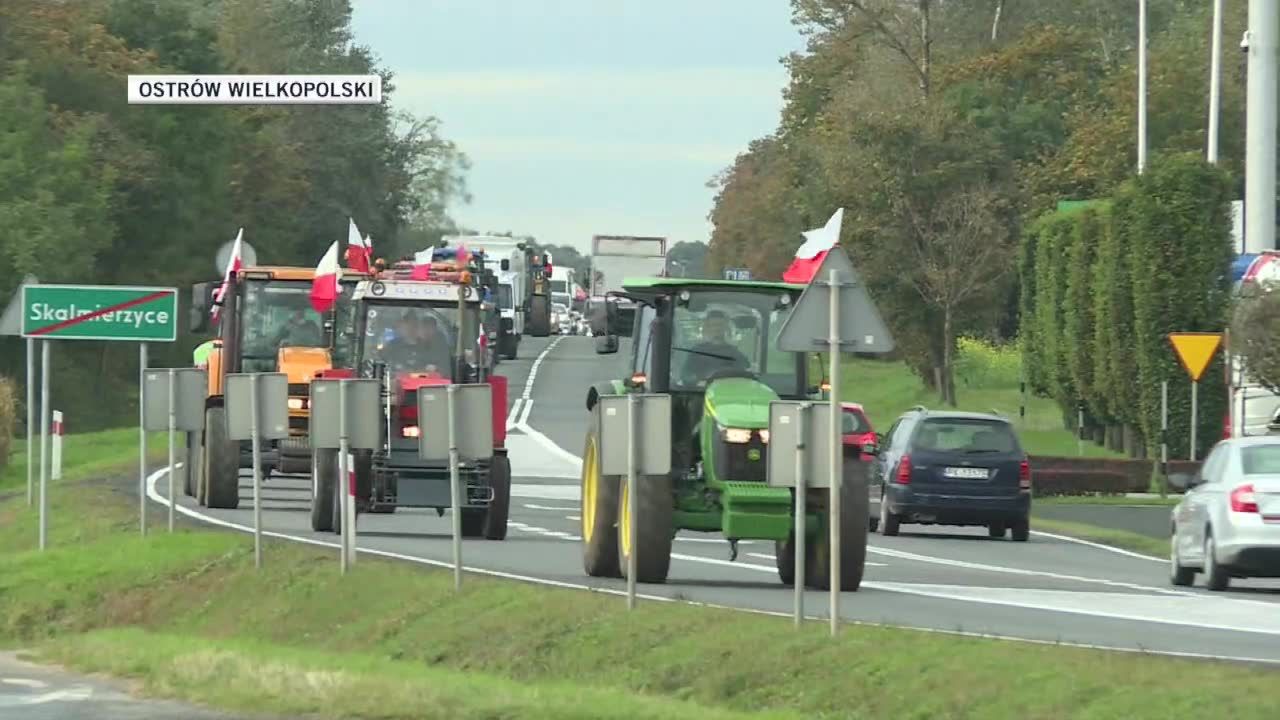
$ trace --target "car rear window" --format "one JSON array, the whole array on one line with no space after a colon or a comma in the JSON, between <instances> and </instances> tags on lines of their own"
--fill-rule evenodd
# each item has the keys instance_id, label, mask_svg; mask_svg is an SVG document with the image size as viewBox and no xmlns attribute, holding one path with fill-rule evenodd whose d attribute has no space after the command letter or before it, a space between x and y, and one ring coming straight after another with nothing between
<instances>
[{"instance_id":1,"label":"car rear window","mask_svg":"<svg viewBox=\"0 0 1280 720\"><path fill-rule=\"evenodd\" d=\"M935 418L924 420L915 436L912 445L917 450L946 452L950 451L1013 454L1018 450L1017 440L1008 424L1003 422L968 418Z\"/></svg>"},{"instance_id":2,"label":"car rear window","mask_svg":"<svg viewBox=\"0 0 1280 720\"><path fill-rule=\"evenodd\" d=\"M870 425L865 416L862 412L846 408L843 412L843 423L842 434L866 433L871 431Z\"/></svg>"},{"instance_id":3,"label":"car rear window","mask_svg":"<svg viewBox=\"0 0 1280 720\"><path fill-rule=\"evenodd\" d=\"M1242 454L1243 470L1246 475L1259 475L1280 474L1280 444L1273 445L1259 445L1242 448Z\"/></svg>"}]
</instances>

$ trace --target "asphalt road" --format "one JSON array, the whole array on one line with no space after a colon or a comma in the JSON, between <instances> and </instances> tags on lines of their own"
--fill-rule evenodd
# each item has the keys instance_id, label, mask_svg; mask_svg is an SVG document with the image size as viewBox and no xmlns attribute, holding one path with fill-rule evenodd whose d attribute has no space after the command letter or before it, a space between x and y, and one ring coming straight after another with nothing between
<instances>
[{"instance_id":1,"label":"asphalt road","mask_svg":"<svg viewBox=\"0 0 1280 720\"><path fill-rule=\"evenodd\" d=\"M900 537L871 536L866 578L859 592L843 594L841 613L846 620L1050 643L1066 643L1117 649L1280 663L1280 582L1243 581L1227 595L1170 587L1165 562L1039 532L1026 543L988 539L984 530L906 526ZM595 356L590 338L570 337L557 340L525 339L520 360L503 362L499 370L511 380L508 445L514 474L511 531L506 542L465 541L463 562L469 571L546 584L621 593L623 582L588 578L582 570L577 481L585 415L584 394L591 383L618 376L627 350L613 356ZM643 598L681 600L790 615L793 592L777 580L771 544L741 542L739 559L730 563L727 543L716 537L683 532L677 539L668 584L639 586ZM362 552L438 566L451 565L450 519L420 510L393 514L361 516L357 542ZM272 478L264 489L263 530L274 536L337 548L336 535L310 532L308 521L310 481L302 476ZM181 496L177 507L184 515L243 531L252 530L251 486L245 479L240 510L210 511ZM827 594L813 591L805 600L808 616L826 618ZM163 470L151 475L151 499L166 504Z\"/></svg>"}]
</instances>

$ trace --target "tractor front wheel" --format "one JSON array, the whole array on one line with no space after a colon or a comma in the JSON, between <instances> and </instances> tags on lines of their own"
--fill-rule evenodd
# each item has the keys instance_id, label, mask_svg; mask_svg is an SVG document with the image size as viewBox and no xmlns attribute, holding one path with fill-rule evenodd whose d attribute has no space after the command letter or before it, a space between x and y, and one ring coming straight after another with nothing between
<instances>
[{"instance_id":1,"label":"tractor front wheel","mask_svg":"<svg viewBox=\"0 0 1280 720\"><path fill-rule=\"evenodd\" d=\"M867 486L867 472L864 463L846 461L844 465L843 478L840 494L840 518L831 518L829 508L824 509L825 520L823 532L807 546L814 548L807 569L807 585L815 589L830 590L831 562L829 522L838 521L840 525L840 590L852 592L859 589L863 576L867 551L869 502Z\"/></svg>"},{"instance_id":2,"label":"tractor front wheel","mask_svg":"<svg viewBox=\"0 0 1280 720\"><path fill-rule=\"evenodd\" d=\"M501 541L507 537L511 484L511 473L509 459L505 454L494 455L490 469L489 484L493 491L493 497L484 516L483 534L486 539Z\"/></svg>"},{"instance_id":3,"label":"tractor front wheel","mask_svg":"<svg viewBox=\"0 0 1280 720\"><path fill-rule=\"evenodd\" d=\"M220 509L237 509L239 504L239 448L237 443L227 438L225 407L215 406L206 409L205 428L205 446L203 454L205 503L209 508Z\"/></svg>"},{"instance_id":4,"label":"tractor front wheel","mask_svg":"<svg viewBox=\"0 0 1280 720\"><path fill-rule=\"evenodd\" d=\"M581 515L584 568L589 577L620 577L617 523L619 503L619 487L620 479L616 476L604 476L601 472L602 461L598 452L599 444L598 432L599 422L599 410L593 410L584 450L581 474Z\"/></svg>"},{"instance_id":5,"label":"tractor front wheel","mask_svg":"<svg viewBox=\"0 0 1280 720\"><path fill-rule=\"evenodd\" d=\"M631 501L626 482L621 482L621 499L618 512L618 526L619 565L625 577L627 571L630 552L635 552L636 582L651 583L665 583L669 572L674 530L671 477L667 475L636 477L636 505L634 510L636 547L631 546L629 505Z\"/></svg>"},{"instance_id":6,"label":"tractor front wheel","mask_svg":"<svg viewBox=\"0 0 1280 720\"><path fill-rule=\"evenodd\" d=\"M201 434L196 432L186 432L186 458L184 464L185 475L184 492L188 497L196 497L198 493L198 486L200 475L202 469L200 452Z\"/></svg>"}]
</instances>

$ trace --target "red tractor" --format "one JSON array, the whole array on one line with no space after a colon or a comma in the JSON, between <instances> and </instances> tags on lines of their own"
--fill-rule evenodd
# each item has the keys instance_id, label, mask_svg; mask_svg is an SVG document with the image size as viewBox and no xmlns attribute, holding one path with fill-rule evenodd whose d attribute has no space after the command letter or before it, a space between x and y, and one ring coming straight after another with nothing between
<instances>
[{"instance_id":1,"label":"red tractor","mask_svg":"<svg viewBox=\"0 0 1280 720\"><path fill-rule=\"evenodd\" d=\"M356 306L354 369L324 371L320 377L357 377L378 379L383 387L380 447L372 451L353 451L357 512L384 513L399 507L432 507L440 516L451 506L450 475L447 463L420 460L417 392L421 387L454 383L486 383L491 386L494 451L490 459L466 463L460 468L463 536L501 540L506 538L512 475L505 447L507 378L490 374L483 341L482 290L465 264L447 261L435 263L428 280L403 262L358 283L352 297ZM336 450L314 450L311 523L314 530L340 532L340 492L346 490L338 480L338 455Z\"/></svg>"}]
</instances>

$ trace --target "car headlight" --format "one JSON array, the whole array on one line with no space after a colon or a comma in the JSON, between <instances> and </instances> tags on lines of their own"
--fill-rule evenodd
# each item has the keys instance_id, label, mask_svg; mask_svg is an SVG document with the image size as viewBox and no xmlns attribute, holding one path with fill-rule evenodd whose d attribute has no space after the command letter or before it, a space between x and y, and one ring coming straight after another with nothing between
<instances>
[{"instance_id":1,"label":"car headlight","mask_svg":"<svg viewBox=\"0 0 1280 720\"><path fill-rule=\"evenodd\" d=\"M723 431L723 436L725 441L731 443L746 443L750 442L751 436L751 431L747 429L735 428L728 428Z\"/></svg>"}]
</instances>

